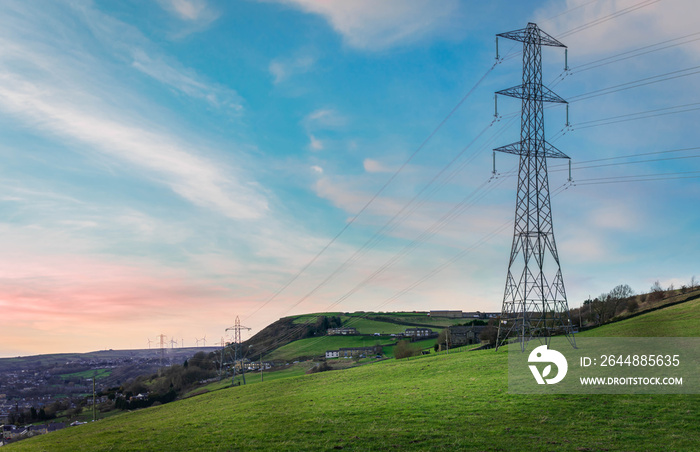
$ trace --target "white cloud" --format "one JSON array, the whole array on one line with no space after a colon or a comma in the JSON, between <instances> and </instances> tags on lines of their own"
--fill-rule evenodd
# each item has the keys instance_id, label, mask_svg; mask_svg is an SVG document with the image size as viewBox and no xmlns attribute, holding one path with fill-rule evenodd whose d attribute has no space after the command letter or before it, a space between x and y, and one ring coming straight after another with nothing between
<instances>
[{"instance_id":1,"label":"white cloud","mask_svg":"<svg viewBox=\"0 0 700 452\"><path fill-rule=\"evenodd\" d=\"M312 171L313 171L318 174L323 174L323 168L317 165L314 165L310 167Z\"/></svg>"},{"instance_id":2,"label":"white cloud","mask_svg":"<svg viewBox=\"0 0 700 452\"><path fill-rule=\"evenodd\" d=\"M323 16L350 46L363 49L382 49L404 43L413 42L434 34L450 34L455 32L459 23L459 2L455 0L444 0L438 3L428 0L386 0L379 2L372 0L277 0L283 3L291 4L306 12Z\"/></svg>"},{"instance_id":3,"label":"white cloud","mask_svg":"<svg viewBox=\"0 0 700 452\"><path fill-rule=\"evenodd\" d=\"M319 128L330 129L337 129L347 124L347 118L342 115L336 110L332 108L321 108L312 112L305 117L303 122L308 129L315 129Z\"/></svg>"},{"instance_id":4,"label":"white cloud","mask_svg":"<svg viewBox=\"0 0 700 452\"><path fill-rule=\"evenodd\" d=\"M157 184L163 184L188 201L232 218L259 218L268 210L267 200L253 181L244 176L242 171L206 157L212 151L192 142L158 121L153 113L157 109L113 74L116 66L112 57L116 56L118 61L138 43L143 48L154 48L152 44L131 27L79 4L76 9L44 11L30 3L7 4L14 9L11 21L6 15L0 16L0 108L7 112L28 129L44 135L50 135L86 154L106 156L109 161L128 166L139 176ZM159 63L152 67L160 68L164 80L191 95L202 96L216 92L187 74L178 73L170 66ZM86 27L106 45L97 52L93 42L82 45Z\"/></svg>"},{"instance_id":5,"label":"white cloud","mask_svg":"<svg viewBox=\"0 0 700 452\"><path fill-rule=\"evenodd\" d=\"M318 139L313 135L309 134L310 143L309 144L309 148L313 151L319 151L324 149L324 146L322 141Z\"/></svg>"},{"instance_id":6,"label":"white cloud","mask_svg":"<svg viewBox=\"0 0 700 452\"><path fill-rule=\"evenodd\" d=\"M369 173L380 173L393 172L394 170L385 166L385 165L376 160L370 159L368 158L363 161L363 166L365 170Z\"/></svg>"},{"instance_id":7,"label":"white cloud","mask_svg":"<svg viewBox=\"0 0 700 452\"><path fill-rule=\"evenodd\" d=\"M6 72L0 72L0 96L2 107L44 131L86 144L89 148L135 166L150 173L153 180L164 183L181 196L197 205L213 209L233 218L259 218L267 209L267 201L254 190L223 172L219 165L189 151L190 146L173 137L149 130L132 124L123 118L115 120L99 106L80 104L73 93L53 90L49 85L35 85Z\"/></svg>"},{"instance_id":8,"label":"white cloud","mask_svg":"<svg viewBox=\"0 0 700 452\"><path fill-rule=\"evenodd\" d=\"M600 52L611 54L630 48L635 48L688 34L685 30L696 30L697 2L693 0L670 0L662 2L640 2L636 0L612 0L604 2L591 2L587 0L568 0L564 2L553 2L535 14L536 20L543 30L555 37L565 34L560 40L571 49L571 56L582 55L594 55ZM696 42L682 48L700 56L700 43ZM566 14L560 13L571 10Z\"/></svg>"},{"instance_id":9,"label":"white cloud","mask_svg":"<svg viewBox=\"0 0 700 452\"><path fill-rule=\"evenodd\" d=\"M313 69L316 62L315 58L309 55L302 55L291 58L278 58L271 61L268 68L274 79L274 84L278 84L283 82L294 76L300 75L308 72Z\"/></svg>"},{"instance_id":10,"label":"white cloud","mask_svg":"<svg viewBox=\"0 0 700 452\"><path fill-rule=\"evenodd\" d=\"M202 81L193 71L184 68L173 62L168 63L162 58L153 58L140 48L132 51L133 59L132 66L147 75L162 83L167 85L188 96L206 101L211 106L229 108L237 112L242 110L242 101L239 96L234 90Z\"/></svg>"},{"instance_id":11,"label":"white cloud","mask_svg":"<svg viewBox=\"0 0 700 452\"><path fill-rule=\"evenodd\" d=\"M157 0L159 5L165 10L176 16L181 20L195 25L200 29L205 27L220 17L220 13L213 8L211 6L207 0Z\"/></svg>"},{"instance_id":12,"label":"white cloud","mask_svg":"<svg viewBox=\"0 0 700 452\"><path fill-rule=\"evenodd\" d=\"M74 6L84 19L84 23L90 30L95 38L112 52L117 57L129 63L133 68L163 84L168 86L190 97L204 101L217 108L228 108L238 113L242 108L242 100L235 90L211 82L191 69L184 66L166 55L152 42L133 26L120 21L87 6L80 4Z\"/></svg>"}]
</instances>

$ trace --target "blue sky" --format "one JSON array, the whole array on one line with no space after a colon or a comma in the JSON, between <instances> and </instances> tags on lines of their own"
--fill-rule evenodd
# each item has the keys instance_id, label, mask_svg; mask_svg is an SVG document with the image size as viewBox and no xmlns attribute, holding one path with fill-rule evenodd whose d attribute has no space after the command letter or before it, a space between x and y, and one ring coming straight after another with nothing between
<instances>
[{"instance_id":1,"label":"blue sky","mask_svg":"<svg viewBox=\"0 0 700 452\"><path fill-rule=\"evenodd\" d=\"M0 303L4 312L0 356L113 348L143 348L160 333L190 346L206 335L209 344L220 340L237 315L254 332L284 315L318 311L462 309L500 311L512 236L516 158L505 154L497 155L498 177L492 178L492 149L519 139L518 100L499 98L500 121L493 121L493 92L520 84L521 44L500 40L501 63L495 65L495 34L522 28L531 20L568 46L569 73L564 73L562 49L543 50L544 82L570 103L570 129L562 105L546 109L546 137L573 160L573 185L562 161L549 161L554 225L570 307L623 283L642 293L655 282L678 287L700 274L699 253L700 140L698 136L700 44L696 2L683 0L477 2L269 0L265 1L156 0L152 1L4 1L0 6L0 214L1 240Z\"/></svg>"}]
</instances>

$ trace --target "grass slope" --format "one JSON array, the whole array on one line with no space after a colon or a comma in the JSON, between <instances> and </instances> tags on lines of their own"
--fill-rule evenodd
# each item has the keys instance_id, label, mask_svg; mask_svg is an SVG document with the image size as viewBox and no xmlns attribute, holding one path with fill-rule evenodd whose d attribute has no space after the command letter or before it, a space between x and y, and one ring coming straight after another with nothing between
<instances>
[{"instance_id":1,"label":"grass slope","mask_svg":"<svg viewBox=\"0 0 700 452\"><path fill-rule=\"evenodd\" d=\"M591 330L583 332L579 335L587 337L700 337L700 297L686 302L666 307L637 316L601 326Z\"/></svg>"},{"instance_id":2,"label":"grass slope","mask_svg":"<svg viewBox=\"0 0 700 452\"><path fill-rule=\"evenodd\" d=\"M278 348L265 357L266 360L286 360L288 361L301 356L325 356L326 350L336 350L342 347L346 348L351 347L368 347L376 345L382 345L395 342L395 338L387 337L363 336L340 336L325 336L314 338L301 339L287 344Z\"/></svg>"},{"instance_id":3,"label":"grass slope","mask_svg":"<svg viewBox=\"0 0 700 452\"><path fill-rule=\"evenodd\" d=\"M696 434L700 416L698 409L699 396L528 396L507 394L506 353L468 352L409 360L391 361L341 371L309 375L222 390L177 402L130 413L24 441L11 446L9 450L207 450L216 451L239 450L386 450L397 448L412 450L594 450L611 449L634 450L699 450L700 442Z\"/></svg>"},{"instance_id":4,"label":"grass slope","mask_svg":"<svg viewBox=\"0 0 700 452\"><path fill-rule=\"evenodd\" d=\"M700 450L700 395L519 395L507 393L507 353L487 350L427 356L409 360L389 360L346 370L299 376L219 390L173 403L137 411L23 441L9 446L8 450L55 451L92 450L362 450L566 450L579 451L602 450ZM600 328L596 335L651 335L656 331L650 327L669 319L689 335L699 322L698 301L690 301ZM667 326L664 335L679 335L680 330Z\"/></svg>"}]
</instances>

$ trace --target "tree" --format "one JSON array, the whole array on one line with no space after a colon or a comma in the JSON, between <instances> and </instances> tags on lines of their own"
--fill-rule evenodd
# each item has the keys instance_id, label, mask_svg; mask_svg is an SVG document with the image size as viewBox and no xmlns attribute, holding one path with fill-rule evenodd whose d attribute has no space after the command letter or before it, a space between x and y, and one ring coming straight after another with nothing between
<instances>
[{"instance_id":1,"label":"tree","mask_svg":"<svg viewBox=\"0 0 700 452\"><path fill-rule=\"evenodd\" d=\"M400 359L416 355L420 352L411 348L408 340L403 340L398 342L394 349L394 355L396 359Z\"/></svg>"},{"instance_id":2,"label":"tree","mask_svg":"<svg viewBox=\"0 0 700 452\"><path fill-rule=\"evenodd\" d=\"M440 349L442 345L442 348L447 348L448 344L449 332L449 327L440 331L440 332L436 341L435 348L436 351Z\"/></svg>"},{"instance_id":3,"label":"tree","mask_svg":"<svg viewBox=\"0 0 700 452\"><path fill-rule=\"evenodd\" d=\"M652 285L648 299L651 301L658 301L662 299L663 297L664 292L660 285L659 281L658 280Z\"/></svg>"},{"instance_id":4,"label":"tree","mask_svg":"<svg viewBox=\"0 0 700 452\"><path fill-rule=\"evenodd\" d=\"M599 325L607 321L607 314L606 303L608 294L601 294L600 296L594 299L590 305L591 312L593 313L593 320L595 324Z\"/></svg>"},{"instance_id":5,"label":"tree","mask_svg":"<svg viewBox=\"0 0 700 452\"><path fill-rule=\"evenodd\" d=\"M619 285L612 289L607 298L606 302L608 305L608 309L609 317L611 318L618 314L618 312L622 306L624 306L627 299L631 298L635 293L629 285L623 284L625 285Z\"/></svg>"},{"instance_id":6,"label":"tree","mask_svg":"<svg viewBox=\"0 0 700 452\"><path fill-rule=\"evenodd\" d=\"M480 335L481 341L487 341L491 345L495 345L497 341L498 337L498 328L497 323L495 319L490 319L486 328L483 329Z\"/></svg>"}]
</instances>

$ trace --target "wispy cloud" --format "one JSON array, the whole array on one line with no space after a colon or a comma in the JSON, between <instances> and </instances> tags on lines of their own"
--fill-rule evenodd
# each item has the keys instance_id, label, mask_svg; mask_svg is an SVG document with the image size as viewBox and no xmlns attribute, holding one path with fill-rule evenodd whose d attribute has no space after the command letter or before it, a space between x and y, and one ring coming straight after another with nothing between
<instances>
[{"instance_id":1,"label":"wispy cloud","mask_svg":"<svg viewBox=\"0 0 700 452\"><path fill-rule=\"evenodd\" d=\"M49 86L30 83L6 72L0 72L0 97L3 108L17 115L45 132L55 134L69 140L77 140L93 151L101 152L145 171L144 176L150 174L153 181L164 183L184 198L202 207L214 209L231 218L259 218L267 209L265 198L244 183L221 171L220 166L190 151L190 146L177 138L140 127L123 118L115 120L107 117L99 105L94 106L77 104L71 93L57 92Z\"/></svg>"},{"instance_id":2,"label":"wispy cloud","mask_svg":"<svg viewBox=\"0 0 700 452\"><path fill-rule=\"evenodd\" d=\"M177 31L173 33L173 37L180 38L192 33L202 31L219 18L221 14L218 10L214 8L208 0L157 0L158 4L165 10L169 12L180 21Z\"/></svg>"},{"instance_id":3,"label":"wispy cloud","mask_svg":"<svg viewBox=\"0 0 700 452\"><path fill-rule=\"evenodd\" d=\"M319 151L324 149L324 146L322 141L317 138L312 134L309 134L309 141L310 139L309 146L310 150L315 151Z\"/></svg>"},{"instance_id":4,"label":"wispy cloud","mask_svg":"<svg viewBox=\"0 0 700 452\"><path fill-rule=\"evenodd\" d=\"M678 38L688 33L678 30L691 30L695 28L696 16L689 13L697 10L697 3L693 0L675 0L660 2L638 2L630 0L615 0L604 2L588 2L584 0L568 0L564 2L553 2L535 13L536 20L540 26L553 36L566 34L562 41L575 51L572 55L594 55L600 52L610 54L625 49L638 47L642 44L648 44L649 37L653 36L654 44L666 39ZM696 41L681 48L698 57L700 56L700 43ZM566 15L561 13L566 11L572 11Z\"/></svg>"},{"instance_id":5,"label":"wispy cloud","mask_svg":"<svg viewBox=\"0 0 700 452\"><path fill-rule=\"evenodd\" d=\"M212 82L183 65L163 52L136 28L88 6L83 4L73 5L84 20L84 25L89 28L94 37L111 52L114 57L127 62L135 69L161 83L187 96L204 101L213 107L230 109L234 112L239 112L242 108L243 100L235 90ZM164 1L163 3L169 4L172 2ZM183 5L190 2L183 1Z\"/></svg>"},{"instance_id":6,"label":"wispy cloud","mask_svg":"<svg viewBox=\"0 0 700 452\"><path fill-rule=\"evenodd\" d=\"M322 15L339 34L343 36L345 42L352 47L372 50L388 48L400 44L414 42L426 37L438 34L450 34L458 30L459 16L459 2L455 0L440 1L439 6L429 0L387 0L379 2L371 0L357 0L353 1L337 0L278 0L279 2L293 5L306 12Z\"/></svg>"},{"instance_id":7,"label":"wispy cloud","mask_svg":"<svg viewBox=\"0 0 700 452\"><path fill-rule=\"evenodd\" d=\"M61 139L68 143L78 143L85 153L98 153L136 169L142 177L167 186L183 198L203 208L212 209L232 218L246 219L259 218L268 208L266 198L252 180L246 179L241 170L206 157L210 150L185 139L167 127L144 117L142 108L149 108L148 103L130 104L119 100L119 93L130 100L135 95L109 74L113 66L81 47L63 48L61 40L50 46L52 34L72 36L77 33L59 20L46 19L48 23L41 29L34 29L33 38L45 34L46 38L39 46L34 39L22 39L25 33L16 29L30 30L41 23L27 19L26 23L15 16L13 21L3 20L0 42L7 51L0 54L0 60L4 63L0 72L0 107L22 121L26 127ZM193 95L207 96L213 92L204 85L164 64L141 65L167 83ZM109 29L100 39L106 40L121 27L115 20L103 22L95 33ZM28 10L17 7L20 16L33 14L30 5ZM89 25L99 13L87 11ZM142 55L141 61L153 61Z\"/></svg>"},{"instance_id":8,"label":"wispy cloud","mask_svg":"<svg viewBox=\"0 0 700 452\"><path fill-rule=\"evenodd\" d=\"M273 77L273 81L275 84L279 84L295 76L307 73L313 69L316 63L316 59L309 55L300 55L293 57L282 57L272 60L269 65L269 71Z\"/></svg>"},{"instance_id":9,"label":"wispy cloud","mask_svg":"<svg viewBox=\"0 0 700 452\"><path fill-rule=\"evenodd\" d=\"M206 20L210 21L215 19L220 15L214 11L206 0L158 0L158 3L165 9L175 14L183 20L196 21Z\"/></svg>"},{"instance_id":10,"label":"wispy cloud","mask_svg":"<svg viewBox=\"0 0 700 452\"><path fill-rule=\"evenodd\" d=\"M152 59L144 50L137 48L132 50L133 62L133 67L156 80L188 96L205 101L214 107L229 108L235 112L239 112L243 109L242 100L236 92L227 88L203 81L192 71L173 62L168 63L161 57Z\"/></svg>"},{"instance_id":11,"label":"wispy cloud","mask_svg":"<svg viewBox=\"0 0 700 452\"><path fill-rule=\"evenodd\" d=\"M369 173L384 173L396 171L388 167L376 160L367 158L363 162L363 166L365 170Z\"/></svg>"},{"instance_id":12,"label":"wispy cloud","mask_svg":"<svg viewBox=\"0 0 700 452\"><path fill-rule=\"evenodd\" d=\"M320 108L308 114L304 119L303 124L309 129L316 129L320 128L329 129L336 129L345 126L349 120L346 117L339 113L336 109L330 108Z\"/></svg>"}]
</instances>

